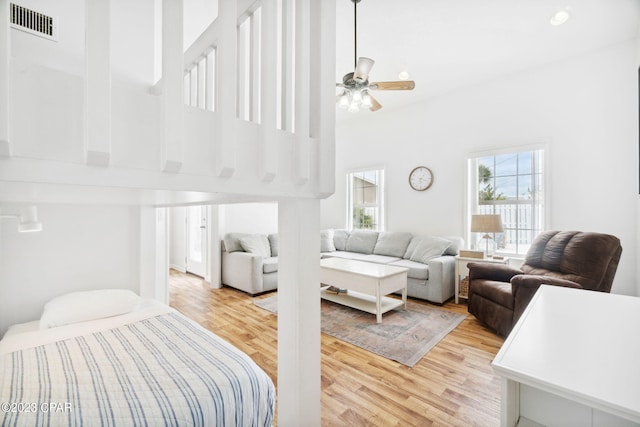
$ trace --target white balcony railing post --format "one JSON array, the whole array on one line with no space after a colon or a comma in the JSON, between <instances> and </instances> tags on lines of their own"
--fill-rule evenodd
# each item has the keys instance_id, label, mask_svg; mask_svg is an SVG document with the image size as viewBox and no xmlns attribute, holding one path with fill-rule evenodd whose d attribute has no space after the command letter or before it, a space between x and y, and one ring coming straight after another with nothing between
<instances>
[{"instance_id":1,"label":"white balcony railing post","mask_svg":"<svg viewBox=\"0 0 640 427\"><path fill-rule=\"evenodd\" d=\"M0 156L11 156L10 133L10 65L11 51L9 19L10 8L9 1L0 1Z\"/></svg>"}]
</instances>

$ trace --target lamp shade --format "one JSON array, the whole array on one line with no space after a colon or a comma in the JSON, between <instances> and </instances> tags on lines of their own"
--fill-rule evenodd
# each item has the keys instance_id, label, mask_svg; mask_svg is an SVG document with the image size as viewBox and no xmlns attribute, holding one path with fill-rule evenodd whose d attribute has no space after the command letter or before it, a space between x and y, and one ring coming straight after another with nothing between
<instances>
[{"instance_id":1,"label":"lamp shade","mask_svg":"<svg viewBox=\"0 0 640 427\"><path fill-rule=\"evenodd\" d=\"M476 215L472 215L471 226L471 232L495 233L499 232L503 232L503 227L501 219L501 215L497 214L478 214Z\"/></svg>"}]
</instances>

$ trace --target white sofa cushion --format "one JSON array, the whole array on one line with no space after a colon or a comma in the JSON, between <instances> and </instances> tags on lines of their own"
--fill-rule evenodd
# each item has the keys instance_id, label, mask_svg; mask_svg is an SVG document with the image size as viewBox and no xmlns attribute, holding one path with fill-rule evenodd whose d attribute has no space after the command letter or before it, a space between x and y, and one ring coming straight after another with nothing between
<instances>
[{"instance_id":1,"label":"white sofa cushion","mask_svg":"<svg viewBox=\"0 0 640 427\"><path fill-rule=\"evenodd\" d=\"M459 254L459 249L464 246L464 241L465 240L460 237L454 236L440 236L443 238L448 240L452 243L451 244L447 249L444 254L445 255L452 255L454 256Z\"/></svg>"},{"instance_id":2,"label":"white sofa cushion","mask_svg":"<svg viewBox=\"0 0 640 427\"><path fill-rule=\"evenodd\" d=\"M247 233L239 233L233 232L231 233L227 233L224 237L224 241L225 249L228 253L239 251L243 251L243 249L239 239L250 235Z\"/></svg>"},{"instance_id":3,"label":"white sofa cushion","mask_svg":"<svg viewBox=\"0 0 640 427\"><path fill-rule=\"evenodd\" d=\"M412 254L416 247L424 238L424 236L413 236L403 256L404 259L410 259Z\"/></svg>"},{"instance_id":4,"label":"white sofa cushion","mask_svg":"<svg viewBox=\"0 0 640 427\"><path fill-rule=\"evenodd\" d=\"M407 274L408 278L411 278L421 280L428 280L429 276L429 270L427 265L422 263L404 259L390 263L389 265L401 267L408 268L409 270Z\"/></svg>"},{"instance_id":5,"label":"white sofa cushion","mask_svg":"<svg viewBox=\"0 0 640 427\"><path fill-rule=\"evenodd\" d=\"M407 232L380 232L374 248L373 253L377 255L383 255L395 257L403 257L404 254L412 238L412 234Z\"/></svg>"},{"instance_id":6,"label":"white sofa cushion","mask_svg":"<svg viewBox=\"0 0 640 427\"><path fill-rule=\"evenodd\" d=\"M264 258L271 257L271 251L269 243L267 236L255 234L242 237L239 240L244 251L250 253L262 256Z\"/></svg>"},{"instance_id":7,"label":"white sofa cushion","mask_svg":"<svg viewBox=\"0 0 640 427\"><path fill-rule=\"evenodd\" d=\"M346 250L346 246L349 235L349 231L344 229L336 229L338 230L334 230L334 245L336 249L337 250L341 251L345 251Z\"/></svg>"},{"instance_id":8,"label":"white sofa cushion","mask_svg":"<svg viewBox=\"0 0 640 427\"><path fill-rule=\"evenodd\" d=\"M366 261L366 260L369 255L355 252L343 251L336 251L334 252L326 253L324 254L324 258L335 257L355 260Z\"/></svg>"},{"instance_id":9,"label":"white sofa cushion","mask_svg":"<svg viewBox=\"0 0 640 427\"><path fill-rule=\"evenodd\" d=\"M425 237L415 248L410 258L411 261L421 262L426 264L430 259L443 255L449 246L451 246L451 242L445 239L431 236L432 237Z\"/></svg>"},{"instance_id":10,"label":"white sofa cushion","mask_svg":"<svg viewBox=\"0 0 640 427\"><path fill-rule=\"evenodd\" d=\"M387 264L401 260L403 258L390 256L383 255L369 254L371 255L367 255L361 260L373 263L382 264Z\"/></svg>"},{"instance_id":11,"label":"white sofa cushion","mask_svg":"<svg viewBox=\"0 0 640 427\"><path fill-rule=\"evenodd\" d=\"M273 257L277 257L278 255L279 243L279 239L278 234L269 234L268 237L270 247L271 251L271 256Z\"/></svg>"},{"instance_id":12,"label":"white sofa cushion","mask_svg":"<svg viewBox=\"0 0 640 427\"><path fill-rule=\"evenodd\" d=\"M377 231L365 230L353 230L349 235L346 245L346 250L351 252L355 252L367 254L372 254L377 241L379 233Z\"/></svg>"},{"instance_id":13,"label":"white sofa cushion","mask_svg":"<svg viewBox=\"0 0 640 427\"><path fill-rule=\"evenodd\" d=\"M278 258L276 257L271 257L267 258L263 258L263 273L267 274L269 273L273 273L278 271Z\"/></svg>"},{"instance_id":14,"label":"white sofa cushion","mask_svg":"<svg viewBox=\"0 0 640 427\"><path fill-rule=\"evenodd\" d=\"M320 230L320 241L321 247L320 252L332 252L336 250L334 242L334 230L332 229Z\"/></svg>"}]
</instances>

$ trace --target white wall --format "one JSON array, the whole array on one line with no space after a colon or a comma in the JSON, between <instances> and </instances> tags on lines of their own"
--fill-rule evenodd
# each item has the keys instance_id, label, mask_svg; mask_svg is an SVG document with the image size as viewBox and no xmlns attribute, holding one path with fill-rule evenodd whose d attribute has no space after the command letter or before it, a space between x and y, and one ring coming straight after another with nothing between
<instances>
[{"instance_id":1,"label":"white wall","mask_svg":"<svg viewBox=\"0 0 640 427\"><path fill-rule=\"evenodd\" d=\"M278 230L278 203L246 203L221 205L219 212L220 235L230 232L238 232L263 234L276 233Z\"/></svg>"},{"instance_id":2,"label":"white wall","mask_svg":"<svg viewBox=\"0 0 640 427\"><path fill-rule=\"evenodd\" d=\"M79 75L84 75L85 30L85 0L69 0L54 2L46 0L20 0L20 5L56 18L59 37L57 41L53 41L26 33L15 29L11 29L12 54L16 57L47 67ZM147 85L154 85L154 59L155 53L154 42L154 16L155 2L149 1L111 0L111 62L114 79Z\"/></svg>"},{"instance_id":3,"label":"white wall","mask_svg":"<svg viewBox=\"0 0 640 427\"><path fill-rule=\"evenodd\" d=\"M466 157L472 151L546 141L548 145L549 208L548 229L571 229L612 233L621 239L624 250L612 292L636 295L637 229L638 165L636 40L535 69L482 85L450 93L437 99L395 111L362 112L358 118L339 124L336 130L336 193L322 203L322 227L345 227L345 174L348 169L382 163L386 165L387 229L420 233L464 235ZM430 166L435 177L433 186L424 193L411 190L407 181L409 170L418 165ZM384 105L384 97L403 95L379 92L377 98Z\"/></svg>"},{"instance_id":4,"label":"white wall","mask_svg":"<svg viewBox=\"0 0 640 427\"><path fill-rule=\"evenodd\" d=\"M36 233L18 233L16 220L2 220L0 224L0 316L0 336L10 324L39 319L44 305L51 298L72 291L106 288L124 288L139 291L139 235L140 209L136 207L124 207L77 205L38 205L38 216L43 225L43 231Z\"/></svg>"},{"instance_id":5,"label":"white wall","mask_svg":"<svg viewBox=\"0 0 640 427\"><path fill-rule=\"evenodd\" d=\"M186 207L174 207L169 209L170 223L170 251L169 259L170 267L183 272L186 271L186 265L185 261L186 253Z\"/></svg>"}]
</instances>

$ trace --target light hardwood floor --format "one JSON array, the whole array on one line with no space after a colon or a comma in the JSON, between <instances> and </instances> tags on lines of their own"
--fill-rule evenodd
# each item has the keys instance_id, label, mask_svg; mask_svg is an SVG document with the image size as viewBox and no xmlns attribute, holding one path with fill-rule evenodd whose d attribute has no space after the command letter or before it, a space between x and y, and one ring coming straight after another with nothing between
<instances>
[{"instance_id":1,"label":"light hardwood floor","mask_svg":"<svg viewBox=\"0 0 640 427\"><path fill-rule=\"evenodd\" d=\"M473 317L469 315L461 325L448 335L412 368L376 355L327 335L321 333L322 426L499 426L500 380L492 371L490 363L504 341L485 328ZM253 297L231 288L212 289L198 277L170 270L170 305L248 354L264 369L277 385L277 317L253 304ZM467 314L467 304L457 305L450 301L441 307L452 312ZM261 299L271 294L256 297Z\"/></svg>"}]
</instances>

